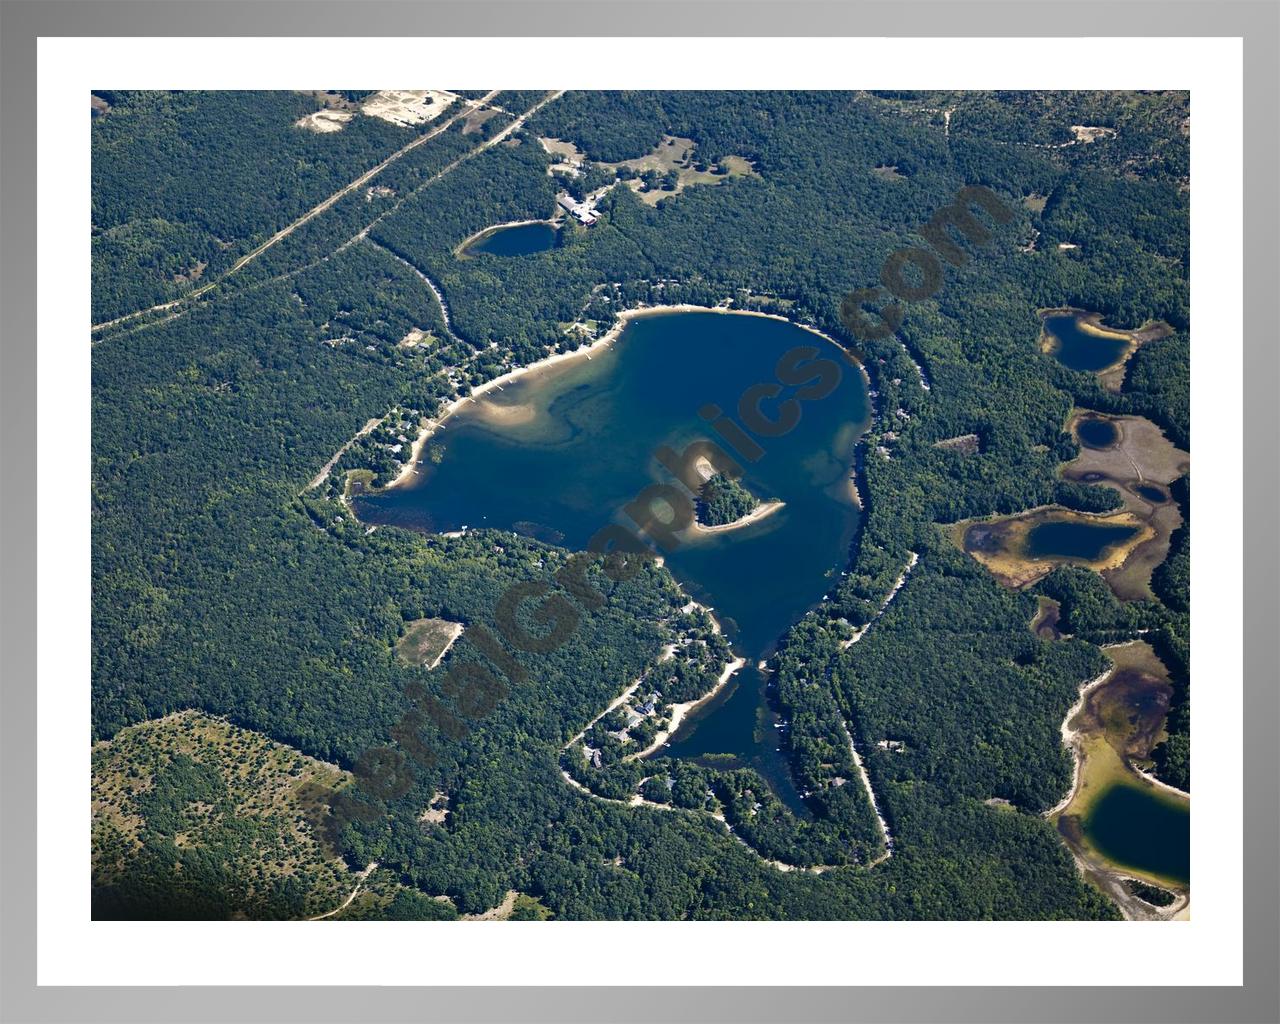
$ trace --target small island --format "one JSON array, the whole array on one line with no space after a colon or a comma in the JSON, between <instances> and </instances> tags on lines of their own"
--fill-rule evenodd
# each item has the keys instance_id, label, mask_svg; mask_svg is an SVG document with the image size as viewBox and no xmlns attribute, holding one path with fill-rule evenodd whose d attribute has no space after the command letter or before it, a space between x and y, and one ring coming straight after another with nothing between
<instances>
[{"instance_id":1,"label":"small island","mask_svg":"<svg viewBox=\"0 0 1280 1024\"><path fill-rule=\"evenodd\" d=\"M690 531L695 534L720 532L741 528L762 519L783 507L784 503L780 501L762 502L738 481L719 473L715 473L707 478L702 487L696 507L696 519Z\"/></svg>"},{"instance_id":2,"label":"small island","mask_svg":"<svg viewBox=\"0 0 1280 1024\"><path fill-rule=\"evenodd\" d=\"M713 474L703 485L697 505L697 520L702 526L713 527L730 525L754 512L761 502L739 482L722 474Z\"/></svg>"}]
</instances>

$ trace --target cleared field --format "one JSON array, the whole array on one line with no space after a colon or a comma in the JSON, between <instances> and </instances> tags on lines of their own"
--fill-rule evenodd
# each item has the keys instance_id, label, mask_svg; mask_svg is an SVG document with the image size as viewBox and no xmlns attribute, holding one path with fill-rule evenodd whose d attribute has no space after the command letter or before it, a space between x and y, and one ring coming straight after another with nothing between
<instances>
[{"instance_id":1,"label":"cleared field","mask_svg":"<svg viewBox=\"0 0 1280 1024\"><path fill-rule=\"evenodd\" d=\"M977 434L971 433L941 440L935 443L934 447L966 456L978 454L980 449L980 439Z\"/></svg>"},{"instance_id":2,"label":"cleared field","mask_svg":"<svg viewBox=\"0 0 1280 1024\"><path fill-rule=\"evenodd\" d=\"M404 664L415 667L434 668L463 631L463 624L439 618L423 618L409 623L403 636L396 645L397 658Z\"/></svg>"},{"instance_id":3,"label":"cleared field","mask_svg":"<svg viewBox=\"0 0 1280 1024\"><path fill-rule=\"evenodd\" d=\"M733 155L724 157L715 168L705 164L700 168L696 153L696 144L692 139L666 135L650 153L644 156L614 163L603 163L599 166L613 168L619 175L648 205L655 205L661 200L678 194L686 188L698 185L717 185L734 177L754 176L756 172L751 162L744 157ZM667 175L675 172L676 178L673 188L647 188L643 177L648 174Z\"/></svg>"}]
</instances>

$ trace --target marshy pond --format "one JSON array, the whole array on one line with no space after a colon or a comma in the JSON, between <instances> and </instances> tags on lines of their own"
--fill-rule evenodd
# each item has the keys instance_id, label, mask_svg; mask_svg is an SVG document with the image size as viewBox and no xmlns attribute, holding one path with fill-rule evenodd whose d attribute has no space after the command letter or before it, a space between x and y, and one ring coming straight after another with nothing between
<instances>
[{"instance_id":1,"label":"marshy pond","mask_svg":"<svg viewBox=\"0 0 1280 1024\"><path fill-rule=\"evenodd\" d=\"M1154 528L1129 511L1104 514L1089 514L1054 506L1011 516L959 523L951 528L951 537L963 550L985 566L1006 586L1022 587L1038 580L1060 564L1080 565L1100 572L1113 571L1123 565L1135 549L1156 534Z\"/></svg>"},{"instance_id":2,"label":"marshy pond","mask_svg":"<svg viewBox=\"0 0 1280 1024\"><path fill-rule=\"evenodd\" d=\"M439 533L488 527L517 532L582 551L596 532L612 522L635 529L624 508L651 484L671 484L674 478L655 455L665 446L677 453L696 440L715 440L744 468L742 483L757 497L785 502L775 513L739 529L689 536L663 554L666 565L691 596L712 608L736 651L749 663L712 702L685 721L664 752L689 757L725 755L763 771L784 799L795 805L764 694L766 678L755 666L770 654L782 634L830 591L847 563L860 518L851 479L855 446L868 422L869 406L864 373L832 343L789 322L757 316L706 312L676 312L632 318L613 345L535 370L464 405L431 437L416 476L403 486L353 500L360 520ZM740 423L743 395L764 384L763 416L781 420L789 407L802 409L793 428L776 436L755 435L762 453L754 462L729 447L703 417L713 405ZM780 373L779 359L799 347L807 351L799 372ZM818 368L834 378L828 394L814 398ZM811 396L796 400L807 385Z\"/></svg>"}]
</instances>

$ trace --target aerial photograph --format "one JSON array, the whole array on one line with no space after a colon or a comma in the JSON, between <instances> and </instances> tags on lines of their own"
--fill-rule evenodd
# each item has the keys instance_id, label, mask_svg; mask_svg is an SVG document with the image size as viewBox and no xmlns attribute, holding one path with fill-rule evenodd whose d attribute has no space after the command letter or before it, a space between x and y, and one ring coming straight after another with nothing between
<instances>
[{"instance_id":1,"label":"aerial photograph","mask_svg":"<svg viewBox=\"0 0 1280 1024\"><path fill-rule=\"evenodd\" d=\"M121 91L92 92L92 586L91 877L94 920L451 921L1186 920L1190 911L1190 94L1185 91L677 91L471 90Z\"/></svg>"}]
</instances>

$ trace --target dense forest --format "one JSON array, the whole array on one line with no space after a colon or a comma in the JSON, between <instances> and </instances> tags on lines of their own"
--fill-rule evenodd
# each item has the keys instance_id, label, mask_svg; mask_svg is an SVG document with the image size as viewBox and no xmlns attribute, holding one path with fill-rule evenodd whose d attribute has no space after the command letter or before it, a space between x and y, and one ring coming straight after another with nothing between
<instances>
[{"instance_id":1,"label":"dense forest","mask_svg":"<svg viewBox=\"0 0 1280 1024\"><path fill-rule=\"evenodd\" d=\"M707 526L723 526L737 521L752 512L759 503L758 499L739 482L722 474L714 474L703 485L696 508L698 522Z\"/></svg>"},{"instance_id":2,"label":"dense forest","mask_svg":"<svg viewBox=\"0 0 1280 1024\"><path fill-rule=\"evenodd\" d=\"M1178 446L1189 446L1187 95L1178 93L564 93L498 145L484 144L546 94L504 92L505 113L468 132L461 121L407 154L361 188L172 316L100 330L93 353L93 739L184 709L200 709L350 772L315 831L357 871L375 860L391 873L362 915L414 917L483 913L517 890L522 914L562 918L1113 918L1118 911L1083 880L1043 812L1067 791L1072 769L1058 729L1082 682L1099 673L1101 644L1148 629L1177 689L1158 771L1177 785L1189 784L1189 534L1181 529L1146 601L1119 603L1096 574L1060 568L1036 589L1061 601L1066 640L1044 641L1030 631L1035 596L1006 590L947 539L938 524L1054 503L1098 510L1115 504L1113 490L1062 482L1058 470L1079 451L1063 427L1073 407L1151 416ZM565 583L571 552L523 537L481 529L456 538L364 527L340 498L347 470L368 469L379 484L396 470L416 423L448 396L563 347L575 322L607 327L617 310L648 302L753 304L764 296L861 353L876 410L858 455L864 519L847 566L825 601L783 638L771 662L773 703L791 725L785 749L806 813L788 811L753 770L721 771L668 758L575 764L584 785L603 796L638 796L660 808L596 799L564 779L565 746L633 681L660 671L686 597L663 566L644 559L625 578L588 559L595 602ZM414 131L362 117L323 135L295 127L320 101L292 93L111 93L111 111L93 122L95 322L189 291L197 264L209 276L414 137ZM615 162L647 154L664 134L694 138L701 161L743 155L756 172L646 203L623 185L600 200L601 221L528 258L457 257L458 244L493 223L552 216L557 185L539 136L571 140L592 160ZM856 344L841 315L849 291L876 287L889 254L924 243L919 228L966 184L990 187L1014 215L982 246L965 244L934 295L908 303L896 333ZM1085 307L1124 327L1163 319L1174 332L1137 350L1117 393L1039 351L1039 307ZM508 587L535 582L575 603L579 625L561 646L510 660L495 609ZM140 809L165 857L185 804L227 800L218 778L198 762L173 759ZM394 654L407 623L432 616L466 628L438 669L403 664ZM153 887L112 882L101 899L111 916L155 916ZM448 686L451 668L503 669L505 683L483 706ZM857 745L893 841L893 856L868 869L882 847L875 820L851 764L844 729ZM183 859L183 886L225 885L228 853ZM671 694L702 693L710 661L668 669ZM312 907L293 886L257 916L295 916ZM218 833L216 849L244 851L237 835ZM1082 143L1070 125L1112 130ZM831 871L779 871L768 858ZM976 451L937 444L975 434ZM1189 522L1189 482L1173 489ZM160 854L135 870L173 871ZM447 820L423 815L443 793ZM343 449L321 487L308 484ZM192 916L230 911L215 899ZM397 765L394 787L374 767Z\"/></svg>"}]
</instances>

